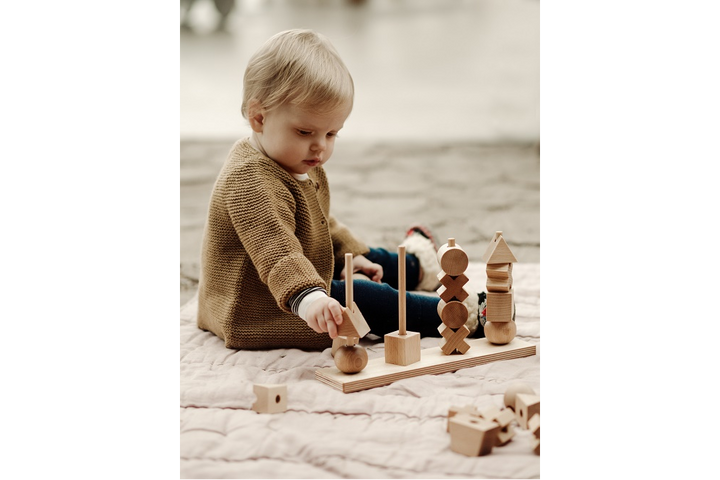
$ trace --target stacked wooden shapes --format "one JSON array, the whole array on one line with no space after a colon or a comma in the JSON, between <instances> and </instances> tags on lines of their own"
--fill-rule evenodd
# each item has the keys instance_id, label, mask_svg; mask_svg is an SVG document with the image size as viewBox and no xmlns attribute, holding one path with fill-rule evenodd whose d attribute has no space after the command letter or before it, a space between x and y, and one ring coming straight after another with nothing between
<instances>
[{"instance_id":1,"label":"stacked wooden shapes","mask_svg":"<svg viewBox=\"0 0 720 480\"><path fill-rule=\"evenodd\" d=\"M466 354L470 346L465 340L470 333L465 324L468 318L468 309L462 302L468 297L468 293L464 286L469 280L464 273L469 263L469 258L462 248L456 243L454 238L449 238L447 243L438 249L437 256L441 269L438 276L441 286L437 291L441 299L438 305L438 313L443 323L438 328L443 338L439 349L446 355L455 353Z\"/></svg>"},{"instance_id":2,"label":"stacked wooden shapes","mask_svg":"<svg viewBox=\"0 0 720 480\"><path fill-rule=\"evenodd\" d=\"M416 332L410 332L406 330L406 246L398 246L398 267L399 293L398 297L399 317L399 329L384 336L385 352L385 362L391 364L406 366L418 362L421 357L420 333Z\"/></svg>"},{"instance_id":3,"label":"stacked wooden shapes","mask_svg":"<svg viewBox=\"0 0 720 480\"><path fill-rule=\"evenodd\" d=\"M253 390L257 398L255 403L252 405L252 409L259 413L279 413L287 411L287 386L283 384L267 385L269 384L254 384Z\"/></svg>"},{"instance_id":4,"label":"stacked wooden shapes","mask_svg":"<svg viewBox=\"0 0 720 480\"><path fill-rule=\"evenodd\" d=\"M451 450L469 456L479 456L491 453L493 447L507 444L515 434L511 426L516 417L510 409L500 409L493 405L479 410L475 406L451 407L448 414L447 430L451 437Z\"/></svg>"},{"instance_id":5,"label":"stacked wooden shapes","mask_svg":"<svg viewBox=\"0 0 720 480\"><path fill-rule=\"evenodd\" d=\"M333 367L327 367L316 370L315 375L318 380L345 393L349 393L390 384L396 381L421 375L453 372L462 368L467 368L496 361L506 360L536 355L536 346L519 339L514 339L511 343L504 345L494 345L483 338L467 340L471 347L465 355L447 355L438 347L423 349L420 361L408 366L395 365L386 363L384 357L370 359L366 367L360 372L354 375L346 375L337 368Z\"/></svg>"},{"instance_id":6,"label":"stacked wooden shapes","mask_svg":"<svg viewBox=\"0 0 720 480\"><path fill-rule=\"evenodd\" d=\"M494 344L485 339L467 339L469 331L466 326L468 311L462 302L470 295L464 287L469 280L464 274L469 262L467 255L452 238L438 250L438 260L442 269L438 277L441 286L438 290L441 299L438 305L438 314L444 323L438 329L444 337L440 347L421 350L419 344L405 328L405 280L400 281L401 289L399 297L399 330L385 337L385 357L360 362L360 368L345 367L346 360L338 360L338 352L355 346L361 337L369 332L369 328L352 299L352 285L346 286L346 308L343 313L345 319L339 330L341 337L334 339L332 350L336 360L336 367L328 367L315 370L316 379L344 393L349 393L391 384L396 381L417 376L441 374L496 361L520 358L537 354L535 345L516 339L504 344ZM346 278L352 278L352 255L348 254L346 258ZM400 275L404 277L404 250L399 249ZM397 340L403 336L401 332L405 333L406 340ZM358 357L360 353L354 353L352 357ZM458 352L463 355L449 355Z\"/></svg>"},{"instance_id":7,"label":"stacked wooden shapes","mask_svg":"<svg viewBox=\"0 0 720 480\"><path fill-rule=\"evenodd\" d=\"M333 342L333 353L335 364L340 371L346 374L354 374L363 370L368 362L368 356L364 347L358 345L360 339L371 330L353 299L353 255L349 252L345 257L346 306L343 310L343 322L338 328L338 336Z\"/></svg>"},{"instance_id":8,"label":"stacked wooden shapes","mask_svg":"<svg viewBox=\"0 0 720 480\"><path fill-rule=\"evenodd\" d=\"M513 340L516 334L516 326L514 320L514 294L512 282L512 264L518 262L503 237L501 231L497 231L486 250L482 258L486 265L487 280L486 287L487 291L486 322L484 329L485 337L493 344L506 344Z\"/></svg>"}]
</instances>

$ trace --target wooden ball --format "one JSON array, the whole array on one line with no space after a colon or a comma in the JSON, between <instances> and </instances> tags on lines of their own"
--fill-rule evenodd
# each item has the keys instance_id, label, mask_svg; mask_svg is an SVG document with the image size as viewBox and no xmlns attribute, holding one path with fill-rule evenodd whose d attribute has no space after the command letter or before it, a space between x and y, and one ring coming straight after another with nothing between
<instances>
[{"instance_id":1,"label":"wooden ball","mask_svg":"<svg viewBox=\"0 0 720 480\"><path fill-rule=\"evenodd\" d=\"M515 410L515 406L516 396L519 393L523 393L535 395L534 390L527 384L518 382L510 385L506 390L504 397L504 405L509 408Z\"/></svg>"},{"instance_id":2,"label":"wooden ball","mask_svg":"<svg viewBox=\"0 0 720 480\"><path fill-rule=\"evenodd\" d=\"M365 348L358 345L359 346L343 346L337 349L334 358L337 368L342 372L348 374L357 373L364 369L368 362L368 356Z\"/></svg>"},{"instance_id":3,"label":"wooden ball","mask_svg":"<svg viewBox=\"0 0 720 480\"><path fill-rule=\"evenodd\" d=\"M517 329L514 321L506 322L493 322L487 321L484 327L485 336L490 343L501 345L507 344L515 337Z\"/></svg>"}]
</instances>

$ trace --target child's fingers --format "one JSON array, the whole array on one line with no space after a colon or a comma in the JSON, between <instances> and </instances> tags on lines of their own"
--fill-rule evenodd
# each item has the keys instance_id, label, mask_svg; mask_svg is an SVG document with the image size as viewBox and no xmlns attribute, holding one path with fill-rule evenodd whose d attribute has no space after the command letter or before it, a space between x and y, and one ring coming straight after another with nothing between
<instances>
[{"instance_id":1,"label":"child's fingers","mask_svg":"<svg viewBox=\"0 0 720 480\"><path fill-rule=\"evenodd\" d=\"M326 323L328 331L330 338L334 339L338 336L338 332L337 327L334 321L329 319Z\"/></svg>"},{"instance_id":2,"label":"child's fingers","mask_svg":"<svg viewBox=\"0 0 720 480\"><path fill-rule=\"evenodd\" d=\"M333 302L328 305L328 309L336 325L341 325L343 320L342 312L342 308L338 302Z\"/></svg>"}]
</instances>

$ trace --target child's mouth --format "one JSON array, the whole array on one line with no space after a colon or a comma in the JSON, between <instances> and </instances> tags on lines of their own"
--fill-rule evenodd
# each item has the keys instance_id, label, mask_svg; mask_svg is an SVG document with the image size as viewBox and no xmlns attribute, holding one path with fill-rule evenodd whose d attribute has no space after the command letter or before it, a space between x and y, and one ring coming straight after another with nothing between
<instances>
[{"instance_id":1,"label":"child's mouth","mask_svg":"<svg viewBox=\"0 0 720 480\"><path fill-rule=\"evenodd\" d=\"M313 167L318 165L322 162L318 159L310 159L308 160L304 160L303 164L304 163L309 166Z\"/></svg>"}]
</instances>

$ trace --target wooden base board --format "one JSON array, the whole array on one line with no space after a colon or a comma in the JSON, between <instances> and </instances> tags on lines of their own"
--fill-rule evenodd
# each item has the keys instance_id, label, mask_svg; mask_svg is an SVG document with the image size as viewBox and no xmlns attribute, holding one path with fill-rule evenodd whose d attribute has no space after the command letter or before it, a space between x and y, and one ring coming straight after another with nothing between
<instances>
[{"instance_id":1,"label":"wooden base board","mask_svg":"<svg viewBox=\"0 0 720 480\"><path fill-rule=\"evenodd\" d=\"M460 355L456 354L446 355L437 347L422 350L420 361L407 366L403 366L385 363L385 357L380 357L370 360L365 368L359 373L350 375L342 373L335 366L315 370L316 379L344 393L349 393L390 384L401 379L428 374L441 374L492 362L536 355L536 346L516 338L506 345L492 345L486 338L466 340L471 347L466 354Z\"/></svg>"}]
</instances>

